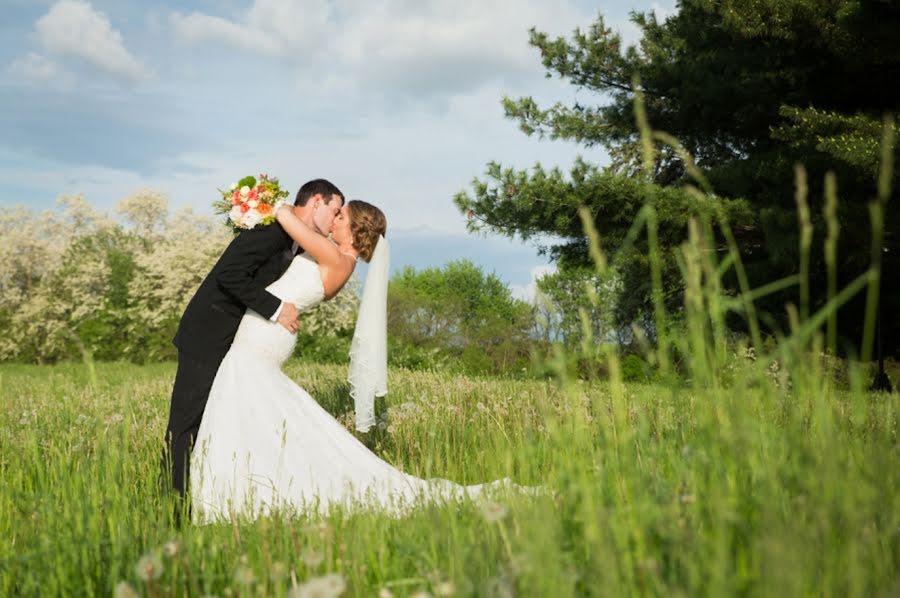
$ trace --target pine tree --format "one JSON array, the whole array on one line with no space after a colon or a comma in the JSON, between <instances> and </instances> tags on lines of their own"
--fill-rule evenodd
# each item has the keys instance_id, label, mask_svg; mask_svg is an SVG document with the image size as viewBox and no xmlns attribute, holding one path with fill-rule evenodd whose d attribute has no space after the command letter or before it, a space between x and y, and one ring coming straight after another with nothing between
<instances>
[{"instance_id":1,"label":"pine tree","mask_svg":"<svg viewBox=\"0 0 900 598\"><path fill-rule=\"evenodd\" d=\"M539 166L521 172L492 161L484 177L454 198L472 228L533 240L564 268L584 265L589 258L576 207L588 206L607 252L619 251L640 208L648 202L659 212L661 245L666 261L665 273L672 303L679 298L674 250L686 237L685 224L690 216L704 210L718 210L729 218L754 286L796 272L800 242L794 184L795 165L802 162L808 175L810 208L814 233L810 266L811 309L826 301L826 267L821 248L826 236L823 183L827 172L834 172L838 181L840 234L838 282L842 284L861 273L871 261L868 203L876 197L883 116L900 108L900 87L893 84L900 74L900 4L873 0L683 0L675 14L660 22L653 14L631 13L643 36L637 46L623 47L620 35L607 27L602 14L585 30L578 29L567 40L532 29L529 43L539 50L548 77L557 76L596 97L596 103L540 107L531 97L503 99L504 111L526 134L606 148L612 163L603 168L578 160L567 174ZM693 157L716 193L710 200L701 203L683 189L688 179L683 159L668 145L657 143L657 159L650 176L643 176L641 142L634 111L635 85L638 81L650 127L673 135ZM632 305L620 313L623 319L639 320L650 304L645 248L639 243L617 263ZM883 272L896 272L900 264L897 209L886 209ZM840 311L844 344L860 345L863 298ZM782 327L785 302L800 303L796 287L768 297L762 306L775 315L771 326ZM900 277L885 275L881 283L884 306L900 306ZM900 339L900 318L885 319L887 339Z\"/></svg>"}]
</instances>

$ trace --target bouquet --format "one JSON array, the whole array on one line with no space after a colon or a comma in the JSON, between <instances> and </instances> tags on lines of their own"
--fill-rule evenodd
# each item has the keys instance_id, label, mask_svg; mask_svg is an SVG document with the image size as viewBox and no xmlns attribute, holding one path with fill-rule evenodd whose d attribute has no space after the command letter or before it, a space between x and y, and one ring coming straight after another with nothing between
<instances>
[{"instance_id":1,"label":"bouquet","mask_svg":"<svg viewBox=\"0 0 900 598\"><path fill-rule=\"evenodd\" d=\"M264 173L259 175L258 179L252 176L246 176L230 186L228 191L218 190L222 195L222 199L214 203L215 210L219 213L227 214L230 222L235 231L251 229L258 225L268 225L275 221L275 213L289 193L281 188L277 178L270 178Z\"/></svg>"}]
</instances>

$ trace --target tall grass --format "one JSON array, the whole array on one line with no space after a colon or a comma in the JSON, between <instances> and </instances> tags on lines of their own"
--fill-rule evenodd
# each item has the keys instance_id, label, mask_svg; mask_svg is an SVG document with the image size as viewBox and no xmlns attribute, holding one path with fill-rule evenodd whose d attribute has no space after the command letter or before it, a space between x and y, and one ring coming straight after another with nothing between
<instances>
[{"instance_id":1,"label":"tall grass","mask_svg":"<svg viewBox=\"0 0 900 598\"><path fill-rule=\"evenodd\" d=\"M860 391L838 392L814 372L790 375L792 390L734 357L734 385L727 391L674 386L571 381L565 384L463 378L433 373L392 371L388 426L367 439L383 457L409 472L473 483L509 476L524 484L545 484L556 493L545 497L495 496L495 504L434 505L397 519L372 513L334 513L326 518L268 519L231 525L173 528L169 501L157 489L157 463L174 367L97 364L99 385L93 389L80 366L3 366L0 517L0 595L104 595L124 580L146 595L286 595L295 582L332 572L344 577L347 595L370 596L386 588L396 596L453 589L456 595L610 595L651 594L888 595L898 591L897 564L900 555L897 445L898 394L874 397ZM350 425L342 367L292 363L289 373ZM159 560L161 577L147 582L136 569L143 556Z\"/></svg>"},{"instance_id":2,"label":"tall grass","mask_svg":"<svg viewBox=\"0 0 900 598\"><path fill-rule=\"evenodd\" d=\"M867 393L860 369L852 366L849 389L836 387L821 350L833 346L836 309L856 293L878 291L881 214L886 200L873 207L873 265L843 290L829 282L829 303L809 314L806 272L752 290L743 271L739 249L726 221L718 216L693 219L678 255L685 281L683 321L676 325L663 306L654 209L646 205L626 241L648 234L658 342L647 346L647 356L663 374L658 384L624 384L617 347L598 341L585 344L608 364L609 379L586 381L567 377L567 356L560 351L551 363L554 380L522 381L393 370L379 428L364 439L382 458L415 475L477 483L509 476L521 484L544 485L550 492L536 496L499 492L486 501L425 505L400 518L372 512L336 511L324 518L310 514L208 526L173 526L171 498L160 492L158 462L175 366L108 364L0 367L0 595L195 595L270 596L299 595L404 596L418 594L476 596L774 595L883 596L900 594L900 505L897 424L900 394ZM343 367L291 362L287 372L351 429L352 419ZM793 329L766 353L753 301L763 294L800 284L801 307L791 307ZM652 167L654 142L668 143L681 155L697 183L697 200L707 200L708 184L678 142L641 124L648 167ZM829 266L836 264L835 183L827 183L829 234L824 249ZM731 311L746 317L751 336L744 345L727 342L725 318ZM603 254L602 240L583 212L590 248L601 274L616 260ZM687 385L668 377L675 353L686 357ZM738 297L725 296L721 279L733 267L741 288ZM798 198L801 232L807 225L805 183L798 169ZM711 242L723 238L729 250L720 262ZM813 250L807 236L801 235L801 253Z\"/></svg>"},{"instance_id":3,"label":"tall grass","mask_svg":"<svg viewBox=\"0 0 900 598\"><path fill-rule=\"evenodd\" d=\"M897 443L898 394L835 391L825 377L799 364L791 374L761 377L747 358L731 356L723 369L733 369L730 389L572 381L566 384L464 378L434 373L392 371L387 426L366 439L385 458L413 474L474 483L510 476L520 483L545 485L556 493L545 497L495 496L493 504L434 505L397 519L372 513L334 513L326 518L268 519L231 525L173 528L168 500L158 492L157 462L174 367L99 364L96 388L80 366L2 366L2 493L0 497L0 595L108 595L122 580L146 595L286 595L295 583L330 572L342 575L348 595L369 596L387 589L395 595L453 590L455 595L627 595L631 594L890 595L898 590L897 565L900 554ZM292 363L289 373L350 426L343 367ZM159 579L142 580L137 563L163 568Z\"/></svg>"}]
</instances>

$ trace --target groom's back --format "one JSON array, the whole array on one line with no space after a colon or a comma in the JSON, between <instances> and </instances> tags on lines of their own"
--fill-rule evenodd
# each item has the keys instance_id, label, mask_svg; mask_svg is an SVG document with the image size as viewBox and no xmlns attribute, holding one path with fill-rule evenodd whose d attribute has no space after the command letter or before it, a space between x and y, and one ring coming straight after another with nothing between
<instances>
[{"instance_id":1,"label":"groom's back","mask_svg":"<svg viewBox=\"0 0 900 598\"><path fill-rule=\"evenodd\" d=\"M277 223L266 227L242 232L231 242L191 299L186 308L173 341L180 351L208 359L221 360L230 347L241 319L248 306L227 289L228 285L222 283L234 278L236 274L252 278L252 285L262 289L278 279L291 261L290 239Z\"/></svg>"}]
</instances>

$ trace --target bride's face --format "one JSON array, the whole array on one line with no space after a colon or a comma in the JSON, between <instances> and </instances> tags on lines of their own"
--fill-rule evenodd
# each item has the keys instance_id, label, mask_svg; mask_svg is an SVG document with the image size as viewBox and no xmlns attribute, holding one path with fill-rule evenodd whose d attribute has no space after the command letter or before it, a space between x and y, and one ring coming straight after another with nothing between
<instances>
[{"instance_id":1,"label":"bride's face","mask_svg":"<svg viewBox=\"0 0 900 598\"><path fill-rule=\"evenodd\" d=\"M332 240L339 245L351 244L352 238L350 223L351 215L349 206L344 206L334 219L331 229Z\"/></svg>"}]
</instances>

